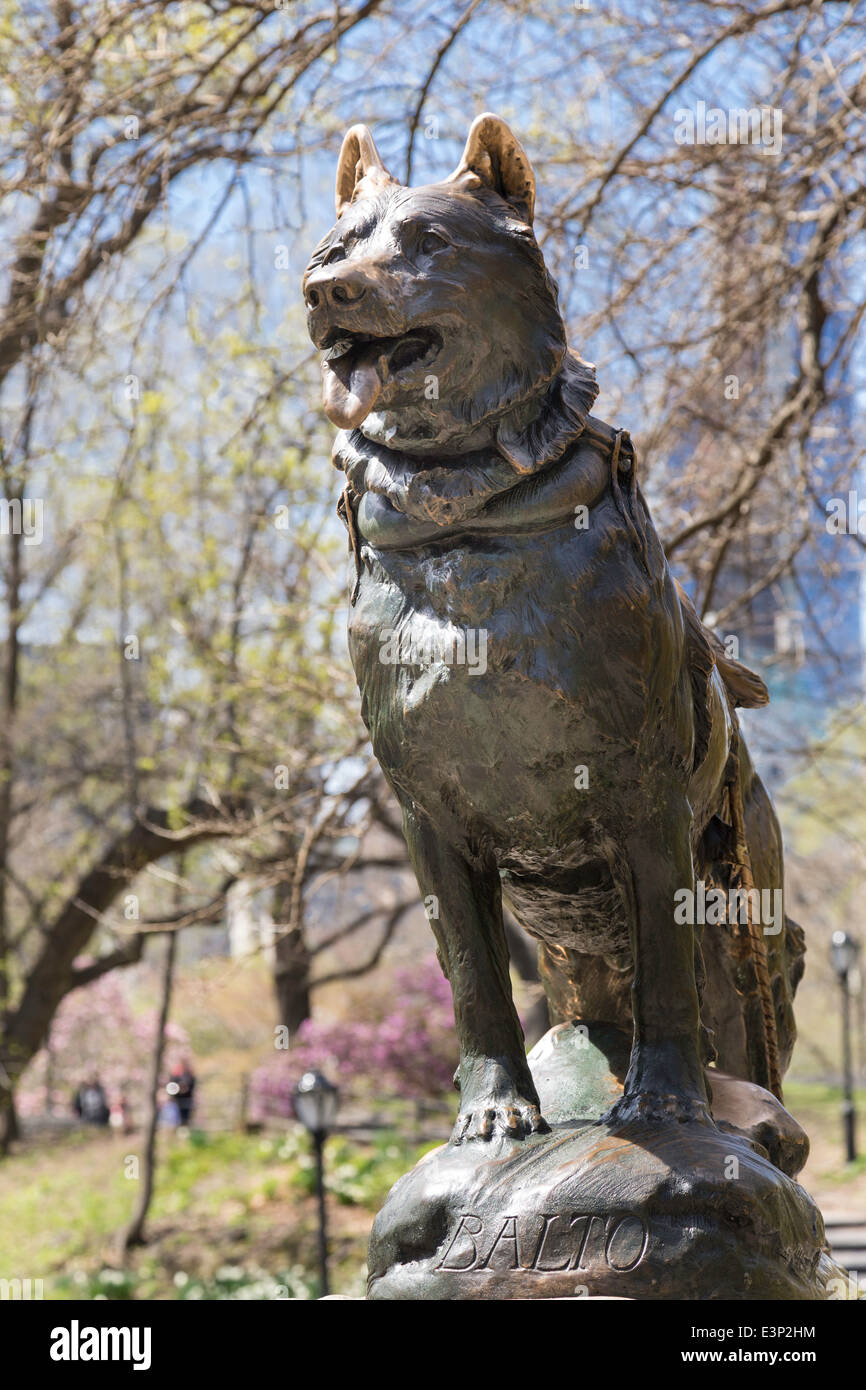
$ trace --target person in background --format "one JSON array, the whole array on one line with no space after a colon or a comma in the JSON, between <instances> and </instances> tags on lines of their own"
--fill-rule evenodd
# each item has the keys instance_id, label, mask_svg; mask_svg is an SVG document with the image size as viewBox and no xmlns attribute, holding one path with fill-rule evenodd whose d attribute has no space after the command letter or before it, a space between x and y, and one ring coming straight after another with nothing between
<instances>
[{"instance_id":1,"label":"person in background","mask_svg":"<svg viewBox=\"0 0 866 1390\"><path fill-rule=\"evenodd\" d=\"M177 1106L179 1126L185 1127L190 1124L193 1110L196 1079L188 1058L183 1058L181 1062L173 1067L169 1081L166 1086L166 1090L170 1098Z\"/></svg>"},{"instance_id":2,"label":"person in background","mask_svg":"<svg viewBox=\"0 0 866 1390\"><path fill-rule=\"evenodd\" d=\"M110 1108L110 1122L112 1127L124 1134L130 1134L134 1132L134 1125L132 1117L128 1083L123 1081L120 1086L116 1097Z\"/></svg>"},{"instance_id":3,"label":"person in background","mask_svg":"<svg viewBox=\"0 0 866 1390\"><path fill-rule=\"evenodd\" d=\"M86 1124L104 1126L109 1123L110 1111L105 1090L98 1076L94 1076L80 1085L74 1099L74 1108L80 1119Z\"/></svg>"}]
</instances>

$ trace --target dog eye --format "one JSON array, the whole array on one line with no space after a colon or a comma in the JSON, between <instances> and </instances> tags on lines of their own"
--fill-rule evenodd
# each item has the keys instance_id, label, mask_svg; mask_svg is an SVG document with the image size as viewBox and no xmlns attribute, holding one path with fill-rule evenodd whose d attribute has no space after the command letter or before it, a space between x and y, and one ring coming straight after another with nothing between
<instances>
[{"instance_id":1,"label":"dog eye","mask_svg":"<svg viewBox=\"0 0 866 1390\"><path fill-rule=\"evenodd\" d=\"M345 251L343 247L338 245L331 248L327 253L323 259L322 264L326 265L345 258Z\"/></svg>"},{"instance_id":2,"label":"dog eye","mask_svg":"<svg viewBox=\"0 0 866 1390\"><path fill-rule=\"evenodd\" d=\"M426 231L421 237L419 243L419 249L422 254L429 254L438 250L448 245L445 239L437 233L430 231Z\"/></svg>"}]
</instances>

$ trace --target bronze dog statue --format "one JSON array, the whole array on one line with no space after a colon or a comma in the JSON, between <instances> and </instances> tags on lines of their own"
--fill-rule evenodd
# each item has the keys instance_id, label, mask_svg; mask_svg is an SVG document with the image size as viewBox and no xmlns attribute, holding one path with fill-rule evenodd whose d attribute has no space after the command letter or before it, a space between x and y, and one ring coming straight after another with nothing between
<instances>
[{"instance_id":1,"label":"bronze dog statue","mask_svg":"<svg viewBox=\"0 0 866 1390\"><path fill-rule=\"evenodd\" d=\"M597 393L594 370L568 347L555 289L532 231L535 182L526 154L504 121L487 114L473 122L460 166L444 182L408 190L387 174L368 129L356 125L345 137L337 173L337 223L316 249L303 280L310 335L323 354L324 409L339 428L334 460L348 479L341 503L352 550L351 653L374 751L402 808L407 845L452 989L459 1048L460 1110L452 1142L545 1130L511 993L501 897L540 944L540 964L554 1020L590 1019L634 1030L624 1093L610 1118L712 1122L705 1067L708 1062L779 1093L795 1036L791 998L802 969L802 933L785 915L761 920L759 895L782 892L782 842L773 810L739 733L734 707L766 703L764 683L725 653L672 578L638 483L630 436L589 414ZM748 910L701 927L676 905L738 891Z\"/></svg>"}]
</instances>

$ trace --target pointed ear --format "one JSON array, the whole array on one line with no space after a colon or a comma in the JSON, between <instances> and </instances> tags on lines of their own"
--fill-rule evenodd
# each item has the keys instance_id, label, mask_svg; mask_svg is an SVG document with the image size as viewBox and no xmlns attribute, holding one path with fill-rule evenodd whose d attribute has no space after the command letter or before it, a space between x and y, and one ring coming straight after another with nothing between
<instances>
[{"instance_id":1,"label":"pointed ear","mask_svg":"<svg viewBox=\"0 0 866 1390\"><path fill-rule=\"evenodd\" d=\"M486 186L492 189L514 206L517 212L530 224L534 218L535 180L530 162L522 146L505 121L491 113L484 113L473 121L460 163L448 181L461 184L468 189Z\"/></svg>"},{"instance_id":2,"label":"pointed ear","mask_svg":"<svg viewBox=\"0 0 866 1390\"><path fill-rule=\"evenodd\" d=\"M384 166L369 129L362 123L350 128L343 140L337 168L335 198L338 219L356 197L373 194L380 188L397 182Z\"/></svg>"}]
</instances>

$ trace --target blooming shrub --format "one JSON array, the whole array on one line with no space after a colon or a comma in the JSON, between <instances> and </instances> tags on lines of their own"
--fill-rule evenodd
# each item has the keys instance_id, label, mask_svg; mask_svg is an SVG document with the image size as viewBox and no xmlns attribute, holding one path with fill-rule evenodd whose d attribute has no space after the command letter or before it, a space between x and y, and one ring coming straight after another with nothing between
<instances>
[{"instance_id":1,"label":"blooming shrub","mask_svg":"<svg viewBox=\"0 0 866 1390\"><path fill-rule=\"evenodd\" d=\"M450 988L434 958L426 960L419 968L395 971L393 987L365 1020L307 1021L299 1029L291 1049L276 1056L252 1075L249 1094L249 1119L260 1120L268 1116L291 1117L291 1093L305 1070L320 1070L343 1087L350 1083L355 1094L373 1093L382 1098L424 1099L438 1096L451 1088L457 1056Z\"/></svg>"}]
</instances>

